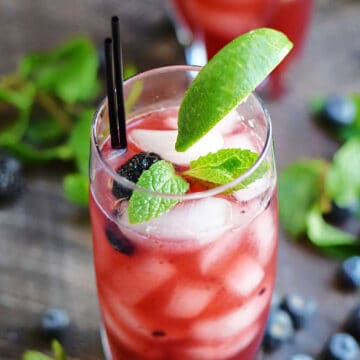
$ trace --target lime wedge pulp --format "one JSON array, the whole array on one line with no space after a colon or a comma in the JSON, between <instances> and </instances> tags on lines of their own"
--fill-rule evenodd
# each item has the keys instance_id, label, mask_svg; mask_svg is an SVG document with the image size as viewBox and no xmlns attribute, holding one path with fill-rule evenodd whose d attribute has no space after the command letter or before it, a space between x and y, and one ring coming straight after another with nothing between
<instances>
[{"instance_id":1,"label":"lime wedge pulp","mask_svg":"<svg viewBox=\"0 0 360 360\"><path fill-rule=\"evenodd\" d=\"M213 57L203 68L196 77L186 92L179 110L178 133L175 149L179 151L185 151L201 138L256 88L286 56L293 46L290 40L281 32L267 28L260 28L241 35L228 44Z\"/></svg>"}]
</instances>

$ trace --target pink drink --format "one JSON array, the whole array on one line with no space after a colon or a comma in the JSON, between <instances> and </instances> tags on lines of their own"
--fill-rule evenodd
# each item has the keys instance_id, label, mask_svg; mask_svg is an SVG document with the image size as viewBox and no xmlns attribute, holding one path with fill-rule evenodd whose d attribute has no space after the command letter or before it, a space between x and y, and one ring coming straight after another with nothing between
<instances>
[{"instance_id":1,"label":"pink drink","mask_svg":"<svg viewBox=\"0 0 360 360\"><path fill-rule=\"evenodd\" d=\"M125 90L141 80L144 99L139 98L128 120L128 151L124 155L112 150L107 136L97 136L98 151L92 141L91 182L90 207L93 233L94 255L100 309L110 349L109 359L118 360L140 359L219 360L232 359L253 360L260 344L266 320L275 278L277 238L277 220L276 178L273 160L269 119L255 96L251 96L210 131L206 141L194 150L179 155L172 147L173 135L177 130L177 114L180 98L172 89L179 88L179 94L188 86L189 76L196 69L188 67L173 67L146 73L128 81ZM267 173L244 189L228 194L190 180L190 189L180 202L167 212L145 223L130 224L127 215L128 200L117 200L111 191L114 175L110 169L116 169L136 154L143 151L156 152L165 160L171 160L178 174L188 168L188 160L198 156L197 152L206 151L216 148L246 148L263 154L263 161L269 162ZM94 123L95 133L106 132L107 114L103 105L98 113ZM169 85L166 92L155 94L166 81ZM156 79L157 87L150 86Z\"/></svg>"},{"instance_id":2,"label":"pink drink","mask_svg":"<svg viewBox=\"0 0 360 360\"><path fill-rule=\"evenodd\" d=\"M280 95L283 90L282 78L296 57L300 55L304 45L313 5L313 0L171 0L180 26L189 29L197 40L202 39L205 45L208 58L212 57L229 42L241 34L259 27L269 27L284 32L294 44L294 49L270 76L267 86L272 95Z\"/></svg>"}]
</instances>

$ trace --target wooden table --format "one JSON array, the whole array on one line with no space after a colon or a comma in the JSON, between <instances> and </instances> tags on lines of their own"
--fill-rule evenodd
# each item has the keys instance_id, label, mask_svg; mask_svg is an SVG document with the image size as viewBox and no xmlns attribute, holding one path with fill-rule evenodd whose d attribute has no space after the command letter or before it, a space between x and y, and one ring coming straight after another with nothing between
<instances>
[{"instance_id":1,"label":"wooden table","mask_svg":"<svg viewBox=\"0 0 360 360\"><path fill-rule=\"evenodd\" d=\"M71 327L63 342L67 352L72 356L83 360L103 359L98 330L98 312L92 262L91 237L87 212L78 209L64 198L61 185L62 171L55 166L45 169L39 168L26 171L26 192L15 204L0 209L0 360L19 359L24 349L48 350L50 345L38 334L39 315L48 307L61 307L67 310L71 319ZM158 66L184 62L183 51L177 44L173 31L167 19L164 0L95 0L30 1L12 0L0 0L0 52L1 56L0 73L12 70L20 56L26 52L50 48L75 33L83 33L91 37L100 46L102 40L108 33L108 19L113 14L119 14L122 22L125 61L134 62L140 70ZM323 0L317 4L304 57L293 69L290 95L277 102L267 103L273 120L279 168L295 160L306 156L331 158L338 145L312 124L308 114L307 103L313 96L335 91L346 92L360 90L360 5L359 1ZM348 311L359 299L359 293L343 293L334 287L333 281L338 262L323 256L308 247L288 240L285 235L281 233L277 285L279 294L299 293L316 299L319 305L318 313L308 328L297 333L295 341L265 359L286 360L288 355L298 351L317 355L330 334L338 330Z\"/></svg>"}]
</instances>

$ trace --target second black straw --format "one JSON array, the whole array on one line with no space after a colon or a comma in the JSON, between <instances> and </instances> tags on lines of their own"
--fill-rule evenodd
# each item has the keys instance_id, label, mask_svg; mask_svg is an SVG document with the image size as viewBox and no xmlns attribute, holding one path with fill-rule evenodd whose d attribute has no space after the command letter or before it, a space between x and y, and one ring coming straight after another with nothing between
<instances>
[{"instance_id":1,"label":"second black straw","mask_svg":"<svg viewBox=\"0 0 360 360\"><path fill-rule=\"evenodd\" d=\"M125 110L123 88L123 72L120 39L120 33L119 20L117 16L111 18L112 38L107 38L104 43L105 49L106 75L107 84L108 104L110 129L111 145L113 149L121 149L125 150L127 147Z\"/></svg>"}]
</instances>

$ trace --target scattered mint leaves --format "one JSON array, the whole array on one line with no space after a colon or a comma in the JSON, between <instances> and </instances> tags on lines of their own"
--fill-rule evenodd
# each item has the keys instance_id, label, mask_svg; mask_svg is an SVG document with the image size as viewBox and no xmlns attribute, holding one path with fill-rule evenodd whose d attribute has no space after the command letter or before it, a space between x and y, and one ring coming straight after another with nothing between
<instances>
[{"instance_id":1,"label":"scattered mint leaves","mask_svg":"<svg viewBox=\"0 0 360 360\"><path fill-rule=\"evenodd\" d=\"M44 149L38 149L34 147L23 142L16 143L10 142L6 144L5 148L9 151L15 156L23 160L29 165L42 163L50 161L58 160L63 161L69 161L73 159L73 155L71 150L67 144L63 144L56 146Z\"/></svg>"},{"instance_id":2,"label":"scattered mint leaves","mask_svg":"<svg viewBox=\"0 0 360 360\"><path fill-rule=\"evenodd\" d=\"M319 206L316 205L308 212L306 221L308 230L307 233L310 240L312 242L319 247L331 247L353 245L357 245L360 252L360 241L353 235L343 231L325 222L322 216L321 210Z\"/></svg>"},{"instance_id":3,"label":"scattered mint leaves","mask_svg":"<svg viewBox=\"0 0 360 360\"><path fill-rule=\"evenodd\" d=\"M65 352L62 346L56 339L52 340L51 346L53 353L54 357L53 358L49 356L37 351L29 350L25 351L22 357L22 360L67 360L67 357Z\"/></svg>"},{"instance_id":4,"label":"scattered mint leaves","mask_svg":"<svg viewBox=\"0 0 360 360\"><path fill-rule=\"evenodd\" d=\"M339 206L345 207L354 203L360 200L360 137L354 137L347 142L339 149L335 155L326 177L325 187L328 194Z\"/></svg>"},{"instance_id":5,"label":"scattered mint leaves","mask_svg":"<svg viewBox=\"0 0 360 360\"><path fill-rule=\"evenodd\" d=\"M40 352L36 351L29 350L25 352L22 357L22 360L52 360L54 359Z\"/></svg>"},{"instance_id":6,"label":"scattered mint leaves","mask_svg":"<svg viewBox=\"0 0 360 360\"><path fill-rule=\"evenodd\" d=\"M144 171L137 182L137 185L156 192L165 193L176 195L182 195L188 190L189 184L181 177L175 174L175 171L172 164L163 160L160 160L152 165L149 169ZM164 213L178 203L178 200L174 199L163 198L159 196L149 194L141 191L135 190L130 198L129 203L128 212L129 220L132 224L149 221L153 218L157 217Z\"/></svg>"},{"instance_id":7,"label":"scattered mint leaves","mask_svg":"<svg viewBox=\"0 0 360 360\"><path fill-rule=\"evenodd\" d=\"M95 109L87 109L82 111L77 120L71 132L69 139L69 146L71 149L75 159L78 169L81 174L88 175L89 160L90 152L90 130L92 119L95 113Z\"/></svg>"},{"instance_id":8,"label":"scattered mint leaves","mask_svg":"<svg viewBox=\"0 0 360 360\"><path fill-rule=\"evenodd\" d=\"M29 83L19 83L17 82L6 88L4 83L0 82L0 104L3 110L1 114L2 121L0 135L0 146L5 146L11 143L18 142L25 132L29 122L32 105L35 95L35 89L33 85ZM13 114L15 111L15 120L8 118L9 114Z\"/></svg>"},{"instance_id":9,"label":"scattered mint leaves","mask_svg":"<svg viewBox=\"0 0 360 360\"><path fill-rule=\"evenodd\" d=\"M307 219L308 213L315 203L319 202L322 191L322 184L328 165L325 161L319 160L304 160L292 164L285 168L280 174L278 184L279 208L279 213L281 222L285 230L289 232L291 235L296 236L306 232L307 226Z\"/></svg>"},{"instance_id":10,"label":"scattered mint leaves","mask_svg":"<svg viewBox=\"0 0 360 360\"><path fill-rule=\"evenodd\" d=\"M56 340L53 340L51 344L51 346L54 356L54 360L67 360L67 357L63 348L60 343Z\"/></svg>"},{"instance_id":11,"label":"scattered mint leaves","mask_svg":"<svg viewBox=\"0 0 360 360\"><path fill-rule=\"evenodd\" d=\"M85 207L88 203L89 185L88 176L80 173L72 173L68 174L64 177L63 184L64 192L66 197L71 201L81 206Z\"/></svg>"},{"instance_id":12,"label":"scattered mint leaves","mask_svg":"<svg viewBox=\"0 0 360 360\"><path fill-rule=\"evenodd\" d=\"M214 153L210 153L190 162L190 169L184 172L183 175L188 176L217 185L221 185L226 184L236 179L250 168L256 161L259 155L256 153L249 150L235 149L221 149ZM240 189L245 187L251 182L264 175L267 169L266 163L265 166L260 166L251 177L238 185L234 189Z\"/></svg>"},{"instance_id":13,"label":"scattered mint leaves","mask_svg":"<svg viewBox=\"0 0 360 360\"><path fill-rule=\"evenodd\" d=\"M86 38L82 37L72 39L53 51L45 53L28 55L22 60L19 66L19 72L23 78L27 78L36 85L38 89L50 92L66 103L74 103L80 101L86 101L94 98L100 88L97 77L98 65L98 59L96 50L90 41Z\"/></svg>"},{"instance_id":14,"label":"scattered mint leaves","mask_svg":"<svg viewBox=\"0 0 360 360\"><path fill-rule=\"evenodd\" d=\"M280 220L285 230L294 236L300 236L306 234L309 240L322 251L330 256L345 257L360 253L360 240L352 234L334 226L326 222L323 215L329 211L332 201L341 206L346 206L360 201L359 182L360 167L357 154L360 150L360 138L352 138L335 153L333 162L329 163L323 160L305 160L294 163L283 170L280 175L278 185L280 216Z\"/></svg>"},{"instance_id":15,"label":"scattered mint leaves","mask_svg":"<svg viewBox=\"0 0 360 360\"><path fill-rule=\"evenodd\" d=\"M42 164L51 161L73 161L76 166L75 171L64 178L64 190L67 198L81 205L87 205L88 191L88 184L85 180L88 174L89 154L90 124L95 110L89 108L89 104L99 92L100 80L98 73L98 55L96 49L89 39L82 37L75 37L51 51L38 54L28 54L21 60L16 72L0 76L0 115L2 120L0 126L0 148L10 152L28 165ZM136 68L132 65L124 66L124 74L125 78L136 74ZM133 90L129 97L131 102L135 102L141 91L141 87Z\"/></svg>"}]
</instances>

